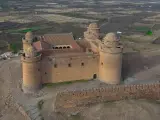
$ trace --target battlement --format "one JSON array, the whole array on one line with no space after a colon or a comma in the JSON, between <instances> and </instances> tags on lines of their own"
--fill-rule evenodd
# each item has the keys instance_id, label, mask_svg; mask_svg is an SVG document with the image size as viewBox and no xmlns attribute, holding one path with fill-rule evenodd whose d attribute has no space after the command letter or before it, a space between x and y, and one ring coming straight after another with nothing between
<instances>
[{"instance_id":1,"label":"battlement","mask_svg":"<svg viewBox=\"0 0 160 120\"><path fill-rule=\"evenodd\" d=\"M114 47L108 47L102 44L101 44L99 48L99 50L105 53L117 54L122 53L123 49L123 47L119 45L120 46Z\"/></svg>"},{"instance_id":2,"label":"battlement","mask_svg":"<svg viewBox=\"0 0 160 120\"><path fill-rule=\"evenodd\" d=\"M41 54L37 56L32 58L29 58L22 55L21 57L21 61L26 62L36 62L41 60Z\"/></svg>"},{"instance_id":3,"label":"battlement","mask_svg":"<svg viewBox=\"0 0 160 120\"><path fill-rule=\"evenodd\" d=\"M160 99L160 84L158 83L154 83L156 84L149 84L131 85L117 85L109 86L105 88L97 88L75 91L71 91L61 92L57 94L55 105L55 111L60 112L70 112L74 110L78 111L81 110L91 104L99 103L104 102L110 101L114 101L128 99L151 99L156 100Z\"/></svg>"},{"instance_id":4,"label":"battlement","mask_svg":"<svg viewBox=\"0 0 160 120\"><path fill-rule=\"evenodd\" d=\"M32 42L33 41L29 41L24 38L22 38L23 45L24 44L31 44Z\"/></svg>"}]
</instances>

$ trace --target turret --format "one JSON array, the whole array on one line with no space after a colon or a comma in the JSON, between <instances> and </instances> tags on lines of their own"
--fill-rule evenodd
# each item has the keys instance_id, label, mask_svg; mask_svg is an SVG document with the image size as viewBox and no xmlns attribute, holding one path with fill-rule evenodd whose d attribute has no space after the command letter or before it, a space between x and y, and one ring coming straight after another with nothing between
<instances>
[{"instance_id":1,"label":"turret","mask_svg":"<svg viewBox=\"0 0 160 120\"><path fill-rule=\"evenodd\" d=\"M121 79L122 60L122 56L123 46L122 46L114 33L108 33L104 38L102 42L99 45L100 60L99 63L99 79L104 82L110 84L119 84Z\"/></svg>"},{"instance_id":2,"label":"turret","mask_svg":"<svg viewBox=\"0 0 160 120\"><path fill-rule=\"evenodd\" d=\"M22 71L23 77L22 88L24 93L31 93L36 91L40 89L41 87L41 80L40 67L41 55L36 53L38 52L33 48L35 47L31 46L26 49L24 54L21 58L22 64Z\"/></svg>"},{"instance_id":3,"label":"turret","mask_svg":"<svg viewBox=\"0 0 160 120\"><path fill-rule=\"evenodd\" d=\"M34 39L32 32L28 32L25 34L25 38L22 38L23 48L24 53L26 49L31 46L33 42L33 37Z\"/></svg>"},{"instance_id":4,"label":"turret","mask_svg":"<svg viewBox=\"0 0 160 120\"><path fill-rule=\"evenodd\" d=\"M84 38L89 41L92 41L100 38L100 29L96 23L92 23L88 26L90 27L87 27L87 31L84 32Z\"/></svg>"}]
</instances>

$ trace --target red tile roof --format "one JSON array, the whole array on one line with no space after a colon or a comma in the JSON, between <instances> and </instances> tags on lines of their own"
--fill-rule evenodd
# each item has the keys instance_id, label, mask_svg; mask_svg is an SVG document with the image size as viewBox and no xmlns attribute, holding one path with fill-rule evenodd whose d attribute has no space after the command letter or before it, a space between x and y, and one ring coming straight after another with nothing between
<instances>
[{"instance_id":1,"label":"red tile roof","mask_svg":"<svg viewBox=\"0 0 160 120\"><path fill-rule=\"evenodd\" d=\"M36 49L38 51L40 51L46 49L50 49L50 45L44 41L41 40L41 41L34 42L33 45Z\"/></svg>"},{"instance_id":2,"label":"red tile roof","mask_svg":"<svg viewBox=\"0 0 160 120\"><path fill-rule=\"evenodd\" d=\"M51 45L71 45L73 49L80 49L80 47L76 42L73 37L73 34L71 33L62 33L60 34L45 34L42 38L44 41Z\"/></svg>"}]
</instances>

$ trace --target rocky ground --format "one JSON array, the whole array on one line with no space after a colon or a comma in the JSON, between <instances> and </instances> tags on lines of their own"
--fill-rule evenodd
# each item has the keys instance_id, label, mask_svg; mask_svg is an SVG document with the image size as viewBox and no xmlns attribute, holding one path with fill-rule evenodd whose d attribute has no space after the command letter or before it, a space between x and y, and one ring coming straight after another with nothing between
<instances>
[{"instance_id":1,"label":"rocky ground","mask_svg":"<svg viewBox=\"0 0 160 120\"><path fill-rule=\"evenodd\" d=\"M0 61L0 120L25 120L26 118L22 115L18 111L15 106L15 102L20 103L24 108L32 119L37 120L41 120L42 116L47 120L75 120L73 119L82 120L102 120L106 119L121 120L119 119L126 120L143 120L141 119L150 120L153 118L152 120L158 120L159 115L160 111L160 106L156 102L143 100L144 101L122 101L110 103L105 103L93 106L82 113L74 116L67 117L62 115L58 115L53 112L54 101L56 96L56 93L60 91L69 90L81 89L107 86L107 85L97 80L84 82L80 82L76 83L59 85L51 86L47 86L38 93L34 95L24 95L22 91L20 86L22 77L21 72L21 67L20 58L13 58L13 59L2 61ZM128 68L124 67L123 69L131 73L129 78L126 79L125 83L127 84L152 82L159 81L160 75L159 77L160 71L160 64L159 59L160 61L159 53L153 55L153 53L148 55L147 59L139 55L135 56L129 56L125 59L125 63L129 66ZM37 103L41 100L45 101L41 109L38 109ZM126 112L126 116L124 115ZM134 65L133 63L134 60Z\"/></svg>"},{"instance_id":2,"label":"rocky ground","mask_svg":"<svg viewBox=\"0 0 160 120\"><path fill-rule=\"evenodd\" d=\"M4 61L0 62L0 120L25 120L24 116L21 114L20 114L18 110L15 106L15 102L13 97L11 93L13 92L11 91L15 89L13 88L17 88L18 83L17 83L18 81L14 79L15 78L19 78L19 74L15 75L12 79L8 71L9 71L9 67L12 66L15 70L11 72L16 72L17 70L17 73L21 72L19 70L18 72L17 66L19 69L20 65L19 67L20 64L19 63L17 64L13 64L12 61L8 60L10 61Z\"/></svg>"},{"instance_id":3,"label":"rocky ground","mask_svg":"<svg viewBox=\"0 0 160 120\"><path fill-rule=\"evenodd\" d=\"M63 114L58 114L52 113L51 116L46 120L159 120L160 114L160 105L154 101L140 100L135 100L137 101L131 100L127 100L125 101L121 101L105 103L95 105L87 109L82 112L75 115L67 116ZM45 106L47 106L46 104Z\"/></svg>"}]
</instances>

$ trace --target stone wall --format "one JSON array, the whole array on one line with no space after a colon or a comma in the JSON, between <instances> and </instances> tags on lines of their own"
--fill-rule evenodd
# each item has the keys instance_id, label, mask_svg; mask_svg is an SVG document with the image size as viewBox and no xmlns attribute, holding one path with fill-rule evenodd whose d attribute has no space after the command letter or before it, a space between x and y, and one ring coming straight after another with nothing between
<instances>
[{"instance_id":1,"label":"stone wall","mask_svg":"<svg viewBox=\"0 0 160 120\"><path fill-rule=\"evenodd\" d=\"M56 98L54 110L57 112L73 112L80 111L87 107L89 105L102 102L113 101L128 99L151 99L155 100L160 99L160 84L156 83L158 84L149 84L131 85L114 85L104 88L100 88L76 91L72 91L62 92L58 93Z\"/></svg>"},{"instance_id":2,"label":"stone wall","mask_svg":"<svg viewBox=\"0 0 160 120\"><path fill-rule=\"evenodd\" d=\"M92 78L96 75L98 78L98 71L99 65L98 67L99 61L99 57L96 55L89 55L89 54L84 56L80 56L70 57L72 58L65 56L67 57L58 57L50 61L46 60L42 60L41 64L41 68L44 68L42 69L41 70L42 82L45 83L52 83L63 82L79 80L85 80L94 79Z\"/></svg>"}]
</instances>

